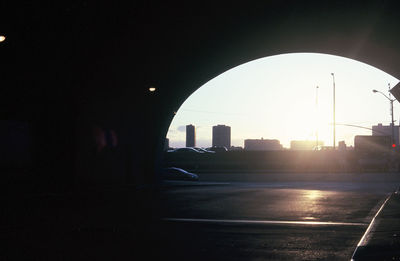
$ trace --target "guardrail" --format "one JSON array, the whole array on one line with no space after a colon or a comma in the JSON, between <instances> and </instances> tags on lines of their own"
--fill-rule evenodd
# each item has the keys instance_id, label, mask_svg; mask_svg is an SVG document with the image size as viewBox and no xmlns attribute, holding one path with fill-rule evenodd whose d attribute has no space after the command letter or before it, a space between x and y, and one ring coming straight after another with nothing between
<instances>
[{"instance_id":1,"label":"guardrail","mask_svg":"<svg viewBox=\"0 0 400 261\"><path fill-rule=\"evenodd\" d=\"M210 154L206 153L165 153L164 162L164 166L173 166L195 171L237 171L241 172L245 171L298 172L394 172L399 172L400 158L398 154L376 153L368 153L353 151L230 151L230 152Z\"/></svg>"}]
</instances>

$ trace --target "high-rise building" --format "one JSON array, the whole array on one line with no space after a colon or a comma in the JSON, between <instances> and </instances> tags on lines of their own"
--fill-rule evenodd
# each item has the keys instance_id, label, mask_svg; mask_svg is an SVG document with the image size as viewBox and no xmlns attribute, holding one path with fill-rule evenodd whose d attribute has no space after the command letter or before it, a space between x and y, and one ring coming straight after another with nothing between
<instances>
[{"instance_id":1,"label":"high-rise building","mask_svg":"<svg viewBox=\"0 0 400 261\"><path fill-rule=\"evenodd\" d=\"M191 124L190 125L186 125L186 147L196 147L196 137L195 126Z\"/></svg>"},{"instance_id":2,"label":"high-rise building","mask_svg":"<svg viewBox=\"0 0 400 261\"><path fill-rule=\"evenodd\" d=\"M245 150L258 151L265 151L278 150L282 150L283 148L279 140L273 139L266 139L260 138L262 139L246 139L244 142L244 148Z\"/></svg>"},{"instance_id":3,"label":"high-rise building","mask_svg":"<svg viewBox=\"0 0 400 261\"><path fill-rule=\"evenodd\" d=\"M229 149L231 146L231 128L230 126L220 125L216 125L218 126L213 126L212 135L212 146L215 147L225 147Z\"/></svg>"},{"instance_id":4,"label":"high-rise building","mask_svg":"<svg viewBox=\"0 0 400 261\"><path fill-rule=\"evenodd\" d=\"M372 126L372 136L392 136L392 124L386 126L379 123L378 125ZM394 143L397 145L395 146L399 146L399 126L394 125Z\"/></svg>"}]
</instances>

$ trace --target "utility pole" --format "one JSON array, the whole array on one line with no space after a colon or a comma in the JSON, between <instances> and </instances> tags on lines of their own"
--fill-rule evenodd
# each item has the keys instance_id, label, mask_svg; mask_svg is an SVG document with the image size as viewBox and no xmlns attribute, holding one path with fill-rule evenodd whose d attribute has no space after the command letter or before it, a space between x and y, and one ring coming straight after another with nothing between
<instances>
[{"instance_id":1,"label":"utility pole","mask_svg":"<svg viewBox=\"0 0 400 261\"><path fill-rule=\"evenodd\" d=\"M335 111L335 77L334 73L331 73L331 74L333 78L333 147L334 151L336 147L336 128Z\"/></svg>"},{"instance_id":2,"label":"utility pole","mask_svg":"<svg viewBox=\"0 0 400 261\"><path fill-rule=\"evenodd\" d=\"M319 143L318 130L318 92L319 86L316 86L316 150L318 150Z\"/></svg>"},{"instance_id":3,"label":"utility pole","mask_svg":"<svg viewBox=\"0 0 400 261\"><path fill-rule=\"evenodd\" d=\"M391 98L390 87L390 83L388 83L389 98L391 106L391 123L392 127L391 125L392 137L392 147L394 143L395 145L395 140L394 127L395 129L394 122L394 116L393 105L394 99Z\"/></svg>"}]
</instances>

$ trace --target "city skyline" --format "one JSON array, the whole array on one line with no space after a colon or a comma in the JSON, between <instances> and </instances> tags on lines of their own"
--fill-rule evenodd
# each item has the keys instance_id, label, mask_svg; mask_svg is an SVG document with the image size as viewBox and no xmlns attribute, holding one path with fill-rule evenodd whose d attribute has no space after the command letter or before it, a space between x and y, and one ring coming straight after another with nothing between
<instances>
[{"instance_id":1,"label":"city skyline","mask_svg":"<svg viewBox=\"0 0 400 261\"><path fill-rule=\"evenodd\" d=\"M392 76L372 66L347 58L323 54L299 53L272 56L245 63L217 76L202 86L189 97L178 110L170 126L167 136L172 147L178 147L184 145L184 126L189 122L196 125L197 147L211 147L211 126L222 123L232 127L232 134L231 138L232 146L243 146L244 139L257 139L263 137L267 139L279 139L284 147L288 148L291 140L315 140L318 125L318 137L328 146L332 145L332 77L330 73L335 72L336 88L336 147L339 141L343 140L349 145L353 145L355 135L370 135L371 131L352 127L350 125L369 127L381 123L388 125L390 121L389 102L382 96L372 92L373 88L386 93L388 84L395 86L399 81ZM394 103L395 124L398 124L398 101ZM316 108L316 89L318 85L318 108Z\"/></svg>"},{"instance_id":2,"label":"city skyline","mask_svg":"<svg viewBox=\"0 0 400 261\"><path fill-rule=\"evenodd\" d=\"M315 146L318 142L318 146L331 147L330 145L326 145L323 141L315 139L316 140L290 140L290 147L285 147L281 145L279 139L270 138L264 139L264 137L259 138L243 138L243 145L241 146L235 145L229 146L226 148L233 147L237 147L246 148L246 142L259 141L277 141L279 145L280 145L282 149L292 149L293 143L296 142L307 142ZM371 126L371 128L359 126L361 128L366 128L371 131L370 136L391 136L391 125L382 125L382 123L377 123L379 124ZM194 133L196 126L189 123L186 127L186 137L185 144L180 146L176 146L177 148L182 147L201 147L205 148L215 146L217 145L205 146L196 146L197 142L196 137L191 134L188 136L188 126L190 126L189 131ZM399 144L400 134L400 130L399 125L394 125L394 138L396 146L400 145ZM229 127L229 131L231 126L226 126L222 124L218 124L213 126L213 128L221 126L225 127ZM338 148L341 142L348 146L344 140L340 140L336 143ZM361 134L356 134L353 138L354 139L357 135ZM354 147L352 143L350 147ZM188 144L188 137L190 140ZM166 138L168 141L169 144L168 138Z\"/></svg>"}]
</instances>

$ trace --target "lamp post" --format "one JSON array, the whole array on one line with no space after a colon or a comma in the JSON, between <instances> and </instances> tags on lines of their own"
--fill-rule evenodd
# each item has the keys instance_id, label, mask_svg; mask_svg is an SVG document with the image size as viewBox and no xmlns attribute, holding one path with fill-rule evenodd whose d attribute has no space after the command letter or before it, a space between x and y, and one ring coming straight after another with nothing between
<instances>
[{"instance_id":1,"label":"lamp post","mask_svg":"<svg viewBox=\"0 0 400 261\"><path fill-rule=\"evenodd\" d=\"M335 77L334 73L331 73L331 74L333 78L333 148L335 151L336 143L336 129L335 112Z\"/></svg>"},{"instance_id":2,"label":"lamp post","mask_svg":"<svg viewBox=\"0 0 400 261\"><path fill-rule=\"evenodd\" d=\"M379 91L374 89L373 92L375 93L379 93L381 94L390 101L391 109L391 127L392 133L391 137L392 145L395 144L394 141L394 117L393 106L393 102L397 99L393 99L387 96L383 93ZM388 84L389 88L390 91L390 84Z\"/></svg>"}]
</instances>

